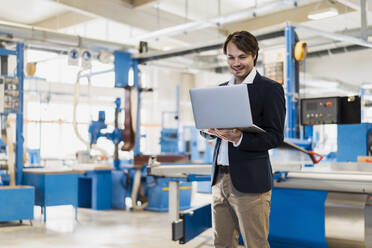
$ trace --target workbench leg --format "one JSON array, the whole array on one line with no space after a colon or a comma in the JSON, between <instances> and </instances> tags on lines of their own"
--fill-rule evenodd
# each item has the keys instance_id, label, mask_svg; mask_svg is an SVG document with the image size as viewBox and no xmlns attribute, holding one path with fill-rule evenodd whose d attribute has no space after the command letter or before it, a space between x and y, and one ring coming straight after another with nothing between
<instances>
[{"instance_id":1,"label":"workbench leg","mask_svg":"<svg viewBox=\"0 0 372 248\"><path fill-rule=\"evenodd\" d=\"M169 184L169 219L172 223L173 222L179 219L179 188L178 190L179 182L177 181L170 181Z\"/></svg>"},{"instance_id":2,"label":"workbench leg","mask_svg":"<svg viewBox=\"0 0 372 248\"><path fill-rule=\"evenodd\" d=\"M44 223L46 222L46 206L41 207L43 208L43 211Z\"/></svg>"},{"instance_id":3,"label":"workbench leg","mask_svg":"<svg viewBox=\"0 0 372 248\"><path fill-rule=\"evenodd\" d=\"M78 220L77 215L78 217L78 208L76 207L74 207L75 213L75 220L77 221Z\"/></svg>"}]
</instances>

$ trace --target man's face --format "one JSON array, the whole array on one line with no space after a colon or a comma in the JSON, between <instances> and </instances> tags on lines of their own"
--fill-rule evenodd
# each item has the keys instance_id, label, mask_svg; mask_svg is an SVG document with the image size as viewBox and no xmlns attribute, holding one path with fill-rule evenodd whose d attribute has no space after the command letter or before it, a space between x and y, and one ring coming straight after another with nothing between
<instances>
[{"instance_id":1,"label":"man's face","mask_svg":"<svg viewBox=\"0 0 372 248\"><path fill-rule=\"evenodd\" d=\"M229 69L236 79L237 79L235 83L241 83L244 79L254 67L254 60L256 56L253 56L238 49L236 45L232 42L230 41L227 45L226 54L227 52L227 62L229 66Z\"/></svg>"}]
</instances>

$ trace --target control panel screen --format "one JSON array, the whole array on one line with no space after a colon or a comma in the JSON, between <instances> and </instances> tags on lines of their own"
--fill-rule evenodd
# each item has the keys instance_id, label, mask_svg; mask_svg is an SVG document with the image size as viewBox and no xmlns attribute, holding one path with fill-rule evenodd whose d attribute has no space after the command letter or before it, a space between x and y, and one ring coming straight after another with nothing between
<instances>
[{"instance_id":1,"label":"control panel screen","mask_svg":"<svg viewBox=\"0 0 372 248\"><path fill-rule=\"evenodd\" d=\"M316 99L302 99L302 125L328 124L332 124L337 123L338 119L338 102L337 98L320 98Z\"/></svg>"}]
</instances>

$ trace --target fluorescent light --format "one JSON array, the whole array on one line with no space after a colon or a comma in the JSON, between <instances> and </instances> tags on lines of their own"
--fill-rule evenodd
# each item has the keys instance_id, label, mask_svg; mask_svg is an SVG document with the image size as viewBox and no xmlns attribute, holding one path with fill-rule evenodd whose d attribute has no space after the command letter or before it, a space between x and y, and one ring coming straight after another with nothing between
<instances>
[{"instance_id":1,"label":"fluorescent light","mask_svg":"<svg viewBox=\"0 0 372 248\"><path fill-rule=\"evenodd\" d=\"M326 18L331 17L338 15L338 10L334 8L329 8L325 9L322 9L310 12L307 17L310 19L314 20L318 20Z\"/></svg>"}]
</instances>

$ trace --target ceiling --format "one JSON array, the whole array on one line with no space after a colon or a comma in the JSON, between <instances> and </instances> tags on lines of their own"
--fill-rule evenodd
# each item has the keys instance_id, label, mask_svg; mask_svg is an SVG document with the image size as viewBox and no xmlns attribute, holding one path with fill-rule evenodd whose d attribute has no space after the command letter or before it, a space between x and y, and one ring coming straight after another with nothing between
<instances>
[{"instance_id":1,"label":"ceiling","mask_svg":"<svg viewBox=\"0 0 372 248\"><path fill-rule=\"evenodd\" d=\"M147 40L151 48L167 50L215 40L222 39L230 32L243 29L252 31L279 24L289 21L304 24L329 31L337 31L360 27L360 13L358 12L359 0L259 0L249 0L245 1L237 0L146 0L63 0L0 0L1 6L7 6L0 9L0 20L50 29L57 31L74 33L81 36L94 36L95 32L106 33L106 37L99 36L104 40L108 40L130 44L138 44L139 40ZM338 16L319 21L309 21L307 14L312 11L332 7L340 11ZM369 6L368 17L372 19L371 12L372 6ZM121 33L119 37L114 33ZM105 23L98 26L97 23Z\"/></svg>"},{"instance_id":2,"label":"ceiling","mask_svg":"<svg viewBox=\"0 0 372 248\"><path fill-rule=\"evenodd\" d=\"M17 24L23 24L34 29L40 28L98 40L137 47L140 40L147 41L151 50L163 51L186 48L197 45L223 41L228 33L239 30L247 30L257 32L264 30L273 30L287 21L330 32L345 32L352 29L357 36L361 25L360 0L232 0L104 0L11 0L0 0L0 5L7 8L0 8L0 21L5 21ZM307 31L302 31L298 29L299 38L309 40L309 46L317 46L321 49L334 46L335 42ZM202 53L184 58L183 63L195 64L195 58L202 62L218 64L221 51ZM328 8L333 8L338 10L339 15L316 21L312 21L307 18L308 13ZM270 40L261 44L263 48L282 44L283 40ZM367 8L367 18L371 20L372 16L372 3ZM181 64L177 58L176 63Z\"/></svg>"},{"instance_id":3,"label":"ceiling","mask_svg":"<svg viewBox=\"0 0 372 248\"><path fill-rule=\"evenodd\" d=\"M2 7L0 9L0 19L4 21L15 22L13 23L29 24L31 25L47 19L51 17L59 15L68 10L60 6L51 1L37 0L29 0L25 1L21 0L15 0L9 1L5 0L1 0L0 3Z\"/></svg>"}]
</instances>

